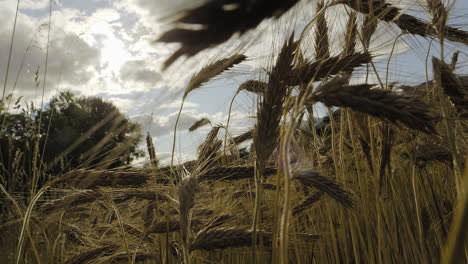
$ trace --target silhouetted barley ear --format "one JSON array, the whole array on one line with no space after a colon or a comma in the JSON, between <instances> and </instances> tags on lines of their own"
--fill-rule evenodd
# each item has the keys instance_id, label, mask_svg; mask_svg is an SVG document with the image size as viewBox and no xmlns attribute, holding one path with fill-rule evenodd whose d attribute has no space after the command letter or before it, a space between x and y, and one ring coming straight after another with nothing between
<instances>
[{"instance_id":1,"label":"silhouetted barley ear","mask_svg":"<svg viewBox=\"0 0 468 264\"><path fill-rule=\"evenodd\" d=\"M192 77L184 93L183 97L185 98L189 93L198 88L204 83L210 80L223 72L231 68L235 65L240 63L246 59L246 56L241 54L234 54L232 56L218 60L204 67Z\"/></svg>"},{"instance_id":2,"label":"silhouetted barley ear","mask_svg":"<svg viewBox=\"0 0 468 264\"><path fill-rule=\"evenodd\" d=\"M218 157L218 153L222 146L222 140L218 139L218 133L221 127L219 125L212 128L208 134L204 142L199 146L197 150L198 154L197 163L197 171L203 171L210 167L216 162Z\"/></svg>"},{"instance_id":3,"label":"silhouetted barley ear","mask_svg":"<svg viewBox=\"0 0 468 264\"><path fill-rule=\"evenodd\" d=\"M232 139L232 143L238 145L244 142L253 138L254 130L253 132L253 129L248 131L240 135L233 138Z\"/></svg>"},{"instance_id":4,"label":"silhouetted barley ear","mask_svg":"<svg viewBox=\"0 0 468 264\"><path fill-rule=\"evenodd\" d=\"M68 240L77 245L84 246L88 245L89 243L88 239L87 239L85 234L76 226L68 224L64 228L64 232Z\"/></svg>"},{"instance_id":5,"label":"silhouetted barley ear","mask_svg":"<svg viewBox=\"0 0 468 264\"><path fill-rule=\"evenodd\" d=\"M287 92L287 86L285 82L286 78L291 75L292 64L294 57L294 52L299 44L294 41L294 34L291 34L290 38L284 43L276 62L269 76L268 86L260 103L257 113L257 126L255 130L254 143L255 151L260 171L264 167L275 147L277 146L279 137L279 128L281 117L283 113L283 105Z\"/></svg>"},{"instance_id":6,"label":"silhouetted barley ear","mask_svg":"<svg viewBox=\"0 0 468 264\"><path fill-rule=\"evenodd\" d=\"M447 11L441 0L426 0L430 12L432 16L432 24L434 28L439 34L443 32L444 26L446 25L448 16Z\"/></svg>"},{"instance_id":7,"label":"silhouetted barley ear","mask_svg":"<svg viewBox=\"0 0 468 264\"><path fill-rule=\"evenodd\" d=\"M394 22L403 32L424 37L430 37L428 36L438 37L438 32L429 24L411 15L401 13L400 9L392 6L389 4L379 0L362 1L358 0L343 0L335 2L348 5L349 6L358 12L374 17L387 22ZM444 37L450 41L459 42L468 45L468 32L453 27L443 26L440 30ZM441 16L436 19L439 24Z\"/></svg>"},{"instance_id":8,"label":"silhouetted barley ear","mask_svg":"<svg viewBox=\"0 0 468 264\"><path fill-rule=\"evenodd\" d=\"M350 12L347 24L346 31L344 39L344 45L342 53L342 56L346 56L351 55L355 53L356 42L357 34L358 34L357 29L357 16L355 12Z\"/></svg>"},{"instance_id":9,"label":"silhouetted barley ear","mask_svg":"<svg viewBox=\"0 0 468 264\"><path fill-rule=\"evenodd\" d=\"M213 181L217 181L221 180L224 181L228 181L246 179L254 179L254 174L255 168L252 166L236 166L232 167L218 167L210 169L204 172L198 177L200 181L207 181L205 180ZM266 167L263 172L265 177L271 175L276 174L276 168L272 168Z\"/></svg>"},{"instance_id":10,"label":"silhouetted barley ear","mask_svg":"<svg viewBox=\"0 0 468 264\"><path fill-rule=\"evenodd\" d=\"M456 65L458 61L458 56L459 58L460 51L455 51L452 56L451 63L451 67L450 65L451 70L455 70L457 65Z\"/></svg>"},{"instance_id":11,"label":"silhouetted barley ear","mask_svg":"<svg viewBox=\"0 0 468 264\"><path fill-rule=\"evenodd\" d=\"M372 85L367 84L355 85L345 85L347 79L340 77L336 77L329 82L321 84L311 95L311 100L321 102L328 106L348 107L355 111L361 112L375 117L382 118L397 123L401 123L412 129L419 130L426 133L436 133L433 122L436 119L430 111L430 106L416 98L392 92L388 90L376 89L371 89Z\"/></svg>"},{"instance_id":12,"label":"silhouetted barley ear","mask_svg":"<svg viewBox=\"0 0 468 264\"><path fill-rule=\"evenodd\" d=\"M440 74L439 75L441 80L439 85L442 87L444 93L448 96L450 100L456 108L459 113L463 113L464 109L466 112L468 105L468 95L467 93L468 89L468 85L454 73L450 66L443 62L437 59L433 59L433 63L435 64L435 68L440 70Z\"/></svg>"},{"instance_id":13,"label":"silhouetted barley ear","mask_svg":"<svg viewBox=\"0 0 468 264\"><path fill-rule=\"evenodd\" d=\"M70 185L76 188L83 189L91 189L104 186L110 186L114 187L121 186L140 186L146 183L150 176L145 173L141 171L121 170L93 170L79 169L70 172L63 176L60 182L65 182Z\"/></svg>"},{"instance_id":14,"label":"silhouetted barley ear","mask_svg":"<svg viewBox=\"0 0 468 264\"><path fill-rule=\"evenodd\" d=\"M255 80L247 80L240 85L239 88L240 91L244 90L247 91L261 95L263 95L264 91L267 89L268 85L266 82Z\"/></svg>"},{"instance_id":15,"label":"silhouetted barley ear","mask_svg":"<svg viewBox=\"0 0 468 264\"><path fill-rule=\"evenodd\" d=\"M337 183L332 179L328 177L325 177L316 172L312 170L306 170L304 171L300 171L294 174L293 179L297 180L304 185L316 188L318 190L325 193L342 205L347 208L353 208L353 203L352 194L346 189L342 186Z\"/></svg>"},{"instance_id":16,"label":"silhouetted barley ear","mask_svg":"<svg viewBox=\"0 0 468 264\"><path fill-rule=\"evenodd\" d=\"M65 196L59 199L53 200L46 203L37 209L41 213L47 215L59 210L71 210L73 208L86 203L90 203L95 201L103 197L102 192L95 190L79 190Z\"/></svg>"},{"instance_id":17,"label":"silhouetted barley ear","mask_svg":"<svg viewBox=\"0 0 468 264\"><path fill-rule=\"evenodd\" d=\"M190 29L185 26L172 29L164 33L157 41L167 43L178 42L182 45L174 54L165 61L164 68L170 65L182 55L192 56L205 49L223 43L236 33L243 34L249 30L254 28L265 19L272 17L277 18L296 4L299 0L270 0L248 1L237 0L226 2L220 2L216 0L209 0L198 7L188 10L182 15L174 21L178 23L200 26L196 29Z\"/></svg>"},{"instance_id":18,"label":"silhouetted barley ear","mask_svg":"<svg viewBox=\"0 0 468 264\"><path fill-rule=\"evenodd\" d=\"M334 56L322 61L318 61L305 63L295 66L292 71L291 76L288 80L288 85L294 86L303 84L307 84L312 79L317 81L328 77L331 75L335 75L342 71L347 72L351 71L358 67L362 66L370 62L371 62L372 58L370 54L366 52L362 53L355 53L345 56Z\"/></svg>"},{"instance_id":19,"label":"silhouetted barley ear","mask_svg":"<svg viewBox=\"0 0 468 264\"><path fill-rule=\"evenodd\" d=\"M424 167L427 162L436 162L436 161L445 163L450 164L453 158L452 154L448 148L442 145L438 144L424 144L422 145L416 145L409 153L413 155L414 162L420 167Z\"/></svg>"},{"instance_id":20,"label":"silhouetted barley ear","mask_svg":"<svg viewBox=\"0 0 468 264\"><path fill-rule=\"evenodd\" d=\"M330 57L330 47L328 34L328 30L327 21L325 16L325 12L321 12L324 8L324 4L323 0L319 0L317 3L317 12L318 14L316 19L315 40L315 57L317 61L326 59Z\"/></svg>"},{"instance_id":21,"label":"silhouetted barley ear","mask_svg":"<svg viewBox=\"0 0 468 264\"><path fill-rule=\"evenodd\" d=\"M154 223L148 228L147 233L147 234L151 234L153 233L158 234L168 232L180 231L180 222L176 220L168 220L170 221L166 221ZM166 229L167 225L170 228Z\"/></svg>"},{"instance_id":22,"label":"silhouetted barley ear","mask_svg":"<svg viewBox=\"0 0 468 264\"><path fill-rule=\"evenodd\" d=\"M146 141L148 153L150 158L150 162L153 167L156 168L158 167L159 162L156 156L155 148L153 142L153 140L149 132L147 134Z\"/></svg>"},{"instance_id":23,"label":"silhouetted barley ear","mask_svg":"<svg viewBox=\"0 0 468 264\"><path fill-rule=\"evenodd\" d=\"M252 245L252 231L247 229L237 228L230 228L226 229L215 229L203 230L198 233L195 238L190 247L191 251L196 250L210 250L231 248L240 247L247 247ZM263 232L257 232L258 234L262 233L264 244L267 245L271 243L271 236Z\"/></svg>"},{"instance_id":24,"label":"silhouetted barley ear","mask_svg":"<svg viewBox=\"0 0 468 264\"><path fill-rule=\"evenodd\" d=\"M198 129L199 128L204 126L208 124L211 124L211 121L207 118L205 117L198 120L190 126L189 131L190 132L192 132Z\"/></svg>"},{"instance_id":25,"label":"silhouetted barley ear","mask_svg":"<svg viewBox=\"0 0 468 264\"><path fill-rule=\"evenodd\" d=\"M347 5L358 12L365 14L370 15L382 20L389 21L395 18L399 13L399 9L392 6L384 0L340 0L335 2L338 4L339 3Z\"/></svg>"},{"instance_id":26,"label":"silhouetted barley ear","mask_svg":"<svg viewBox=\"0 0 468 264\"><path fill-rule=\"evenodd\" d=\"M76 255L65 262L67 264L78 264L91 263L95 263L97 259L103 257L112 255L119 247L118 245L110 244L112 245L108 245L98 248L89 250L82 253Z\"/></svg>"},{"instance_id":27,"label":"silhouetted barley ear","mask_svg":"<svg viewBox=\"0 0 468 264\"><path fill-rule=\"evenodd\" d=\"M189 176L183 179L180 184L178 191L179 204L180 220L180 225L182 232L182 237L183 241L187 241L189 224L191 216L190 215L190 211L193 207L195 202L195 195L199 187L197 178Z\"/></svg>"},{"instance_id":28,"label":"silhouetted barley ear","mask_svg":"<svg viewBox=\"0 0 468 264\"><path fill-rule=\"evenodd\" d=\"M172 241L170 244L170 249L171 255L177 259L179 262L181 258L182 257L181 254L183 254L180 249L179 245L176 241Z\"/></svg>"},{"instance_id":29,"label":"silhouetted barley ear","mask_svg":"<svg viewBox=\"0 0 468 264\"><path fill-rule=\"evenodd\" d=\"M319 201L325 192L319 191L312 194L311 194L302 200L300 204L294 207L292 211L293 215L295 216L301 213L309 208Z\"/></svg>"},{"instance_id":30,"label":"silhouetted barley ear","mask_svg":"<svg viewBox=\"0 0 468 264\"><path fill-rule=\"evenodd\" d=\"M366 16L363 22L362 31L362 41L366 51L367 51L370 45L371 39L373 34L376 32L378 24L378 19L372 16Z\"/></svg>"}]
</instances>

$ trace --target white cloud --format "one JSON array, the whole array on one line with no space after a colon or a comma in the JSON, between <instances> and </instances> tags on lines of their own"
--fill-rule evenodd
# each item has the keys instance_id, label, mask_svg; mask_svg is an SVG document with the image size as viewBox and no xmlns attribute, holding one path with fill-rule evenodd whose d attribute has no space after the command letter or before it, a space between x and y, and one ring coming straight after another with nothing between
<instances>
[{"instance_id":1,"label":"white cloud","mask_svg":"<svg viewBox=\"0 0 468 264\"><path fill-rule=\"evenodd\" d=\"M181 104L181 100L177 100L170 103L166 103L162 104L157 108L160 110L170 110L179 109ZM185 101L184 104L183 109L198 108L200 107L200 105L195 103Z\"/></svg>"},{"instance_id":2,"label":"white cloud","mask_svg":"<svg viewBox=\"0 0 468 264\"><path fill-rule=\"evenodd\" d=\"M20 8L30 9L34 10L37 9L42 9L46 8L49 4L50 0L24 0L20 2ZM8 1L12 4L17 1Z\"/></svg>"}]
</instances>

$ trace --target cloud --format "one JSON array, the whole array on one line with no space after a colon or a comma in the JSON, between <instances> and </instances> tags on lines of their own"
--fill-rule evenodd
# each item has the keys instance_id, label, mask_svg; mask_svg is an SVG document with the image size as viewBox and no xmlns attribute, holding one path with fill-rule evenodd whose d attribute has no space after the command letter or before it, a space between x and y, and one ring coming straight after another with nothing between
<instances>
[{"instance_id":1,"label":"cloud","mask_svg":"<svg viewBox=\"0 0 468 264\"><path fill-rule=\"evenodd\" d=\"M158 109L161 110L170 110L179 109L181 104L181 100L179 100L169 103L165 103L159 106ZM184 102L184 109L197 108L201 107L199 106L201 105L194 103L190 102L186 101L188 102Z\"/></svg>"},{"instance_id":2,"label":"cloud","mask_svg":"<svg viewBox=\"0 0 468 264\"><path fill-rule=\"evenodd\" d=\"M131 60L133 61L128 61L124 64L120 70L120 76L123 81L138 82L150 85L153 85L162 79L160 73L150 68L148 64L145 60Z\"/></svg>"},{"instance_id":3,"label":"cloud","mask_svg":"<svg viewBox=\"0 0 468 264\"><path fill-rule=\"evenodd\" d=\"M164 116L160 116L142 115L133 117L132 120L139 122L141 124L154 136L162 137L172 132L174 128L178 112L174 112ZM202 116L206 116L206 113L201 113L193 111L183 111L179 119L178 130L187 130L195 121L199 120Z\"/></svg>"},{"instance_id":4,"label":"cloud","mask_svg":"<svg viewBox=\"0 0 468 264\"><path fill-rule=\"evenodd\" d=\"M42 9L46 8L49 4L50 1L48 0L24 0L20 2L20 8L35 10L38 9ZM12 1L9 2L13 3Z\"/></svg>"},{"instance_id":5,"label":"cloud","mask_svg":"<svg viewBox=\"0 0 468 264\"><path fill-rule=\"evenodd\" d=\"M99 48L93 47L75 33L58 26L60 24L65 25L63 21L70 21L81 14L76 10L64 9L59 11L54 11L49 43L47 47L48 27L48 18L42 17L33 17L20 13L18 17L8 78L7 93L11 93L17 78L16 92L30 100L42 93L42 81L47 80L45 87L45 95L46 99L54 93L58 86L74 88L79 87L86 87L95 74L96 68L99 64L100 52ZM15 10L11 6L0 10L0 16L10 23L1 23L0 28L0 48L1 52L0 81L3 83L7 66L8 53L11 42L11 36ZM46 54L48 52L47 69L47 76L45 76Z\"/></svg>"}]
</instances>

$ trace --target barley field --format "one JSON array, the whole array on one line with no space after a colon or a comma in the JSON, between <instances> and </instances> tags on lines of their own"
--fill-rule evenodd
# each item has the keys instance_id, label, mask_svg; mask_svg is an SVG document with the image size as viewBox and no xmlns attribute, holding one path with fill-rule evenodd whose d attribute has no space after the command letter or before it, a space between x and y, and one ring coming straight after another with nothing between
<instances>
[{"instance_id":1,"label":"barley field","mask_svg":"<svg viewBox=\"0 0 468 264\"><path fill-rule=\"evenodd\" d=\"M152 136L132 138L146 147L141 154L150 161L143 165L130 162L113 163L127 153L129 142L113 145L95 167L85 163L67 167L67 160L55 158L45 161L41 143L55 138L46 126L55 116L38 114L41 118L31 125L26 147L9 150L10 155L1 157L0 198L0 263L292 263L468 263L468 172L466 168L468 129L468 8L462 1L426 0L402 1L370 0L234 0L230 1L206 0L199 5L182 9L165 21L167 26L153 43L177 43L162 65L160 73L170 77L183 60L204 62L188 79L180 96L179 110L171 135L172 154L168 162L160 162ZM243 81L232 96L229 111L221 124L202 117L189 130L210 129L198 147L195 159L180 163L175 154L180 132L178 123L187 98L203 89L210 81L239 75L246 63L258 66L249 68L253 77ZM252 99L252 126L241 133L232 129L231 113L238 94ZM6 80L2 101L2 133L8 148L19 135L7 113L11 98L5 95ZM247 55L257 29L271 25L274 29L273 39L256 48L267 54L260 59ZM90 144L90 151L76 154L98 159L97 149L104 148L109 137L103 137L101 141ZM68 153L86 142L97 129L88 129L67 149ZM215 57L199 60L205 50L215 51ZM9 64L9 51L1 52L1 63ZM109 130L120 134L123 129L116 125ZM297 13L310 12L307 22ZM412 54L418 61L408 61L405 54ZM222 49L228 42L230 49Z\"/></svg>"}]
</instances>

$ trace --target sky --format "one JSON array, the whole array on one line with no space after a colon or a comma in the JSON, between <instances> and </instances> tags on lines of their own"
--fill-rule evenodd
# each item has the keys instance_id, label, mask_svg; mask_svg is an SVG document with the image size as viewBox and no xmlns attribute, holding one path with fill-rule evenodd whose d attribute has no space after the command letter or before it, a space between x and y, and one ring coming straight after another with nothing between
<instances>
[{"instance_id":1,"label":"sky","mask_svg":"<svg viewBox=\"0 0 468 264\"><path fill-rule=\"evenodd\" d=\"M142 124L143 133L151 132L159 159L167 164L172 146L172 133L184 86L195 72L209 62L237 52L245 53L249 59L190 94L185 104L179 125L176 157L178 161L185 161L195 157L196 148L209 130L209 126L189 134L188 127L203 116L209 118L213 124L226 123L229 104L238 86L248 78L265 78L265 70L273 60L271 54L277 52L285 36L294 29L300 29L314 14L316 5L305 0L293 10L277 21L265 21L256 29L239 38L235 38L218 48L205 51L190 59L181 59L166 71L160 71L162 63L178 46L154 42L170 25L170 18L184 8L201 2L192 0L21 0L7 85L7 94L13 93L13 98L24 97L24 101L32 100L39 106L44 89L45 102L60 91L70 90L81 95L101 97L112 102L131 119ZM411 66L423 63L429 42L424 39L404 36L397 44L389 73L390 79L415 84L424 80L424 73ZM17 0L0 0L0 82L4 83ZM236 99L233 105L231 133L235 135L246 131L252 127L255 121L252 117L255 113L257 99L253 94L241 93ZM330 37L333 53L339 52L340 39L347 17L343 7L338 6L327 11L327 19L332 30ZM400 31L385 23L374 36L371 50L377 55L388 52ZM459 0L449 22L466 30L468 25L467 17L468 1ZM420 7L415 1L406 0L397 2L402 7L418 14ZM312 57L311 47L314 36L312 32L303 43L305 56ZM383 58L376 58L377 66L383 69L387 60ZM448 45L448 52L464 48L457 45ZM47 50L48 54L47 75L44 68ZM461 56L466 61L466 47ZM409 69L400 69L400 65L408 65ZM52 11L49 24L49 7ZM468 71L463 66L460 71ZM358 73L356 79L363 77Z\"/></svg>"}]
</instances>

